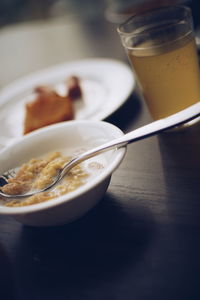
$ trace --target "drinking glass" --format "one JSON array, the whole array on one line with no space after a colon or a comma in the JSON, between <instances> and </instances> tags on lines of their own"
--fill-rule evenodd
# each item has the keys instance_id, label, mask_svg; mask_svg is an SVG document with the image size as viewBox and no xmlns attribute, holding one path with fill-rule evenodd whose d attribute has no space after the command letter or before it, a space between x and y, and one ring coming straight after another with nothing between
<instances>
[{"instance_id":1,"label":"drinking glass","mask_svg":"<svg viewBox=\"0 0 200 300\"><path fill-rule=\"evenodd\" d=\"M159 9L158 9L139 15L132 17L118 27L118 31L120 35L122 43L125 48L137 79L138 84L141 90L151 115L154 120L166 117L195 103L200 101L200 72L196 45L191 11L189 7L183 6L173 6Z\"/></svg>"}]
</instances>

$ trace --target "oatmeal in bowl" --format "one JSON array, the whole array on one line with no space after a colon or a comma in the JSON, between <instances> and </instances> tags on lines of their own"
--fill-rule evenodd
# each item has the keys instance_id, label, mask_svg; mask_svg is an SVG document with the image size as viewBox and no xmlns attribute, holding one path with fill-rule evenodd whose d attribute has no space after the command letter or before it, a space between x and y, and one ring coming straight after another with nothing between
<instances>
[{"instance_id":1,"label":"oatmeal in bowl","mask_svg":"<svg viewBox=\"0 0 200 300\"><path fill-rule=\"evenodd\" d=\"M8 183L3 186L0 190L7 194L12 195L14 199L9 201L4 198L1 200L4 200L6 206L11 207L17 207L31 205L39 203L53 199L73 191L87 182L87 179L91 176L91 172L84 170L82 166L78 165L71 169L67 175L63 179L62 181L53 188L47 191L44 191L39 193L20 200L15 198L15 194L23 194L33 190L33 191L42 190L51 184L58 171L68 162L73 158L71 157L64 156L59 152L53 152L40 158L31 158L28 162L23 164L18 170L15 177L8 179ZM93 167L93 172L96 171Z\"/></svg>"},{"instance_id":2,"label":"oatmeal in bowl","mask_svg":"<svg viewBox=\"0 0 200 300\"><path fill-rule=\"evenodd\" d=\"M79 218L87 212L100 201L107 189L113 172L121 162L126 152L126 148L111 150L95 157L89 159L73 168L54 188L32 196L20 199L14 197L14 195L19 193L20 189L25 192L31 189L35 189L42 188L50 182L57 171L64 164L76 155L115 138L119 137L124 134L115 126L106 122L100 121L70 121L49 126L29 134L13 144L3 149L0 153L0 175L9 169L16 168L18 170L15 178L9 180L8 184L4 185L1 189L5 192L13 195L12 199L0 198L0 214L12 215L15 219L25 224L36 226L43 226L58 225L70 222Z\"/></svg>"}]
</instances>

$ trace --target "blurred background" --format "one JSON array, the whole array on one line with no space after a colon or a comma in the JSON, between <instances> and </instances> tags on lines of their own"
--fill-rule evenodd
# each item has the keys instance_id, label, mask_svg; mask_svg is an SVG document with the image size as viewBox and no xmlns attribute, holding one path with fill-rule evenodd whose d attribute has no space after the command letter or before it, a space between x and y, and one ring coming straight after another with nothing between
<instances>
[{"instance_id":1,"label":"blurred background","mask_svg":"<svg viewBox=\"0 0 200 300\"><path fill-rule=\"evenodd\" d=\"M0 64L2 72L0 74L0 87L3 87L14 80L22 76L37 70L68 61L98 56L123 60L127 60L125 52L121 45L116 29L118 24L126 20L130 15L137 14L146 10L162 6L177 4L186 4L191 7L193 14L195 27L198 39L200 28L200 0L95 0L44 0L40 1L32 0L0 0Z\"/></svg>"},{"instance_id":2,"label":"blurred background","mask_svg":"<svg viewBox=\"0 0 200 300\"><path fill-rule=\"evenodd\" d=\"M116 23L121 22L127 16L140 12L144 10L151 9L160 6L171 5L180 3L189 5L192 8L195 22L195 25L199 23L199 16L200 0L44 0L40 1L30 0L0 0L0 25L3 26L15 23L33 20L53 18L63 16L67 17L90 18L104 17L110 21Z\"/></svg>"}]
</instances>

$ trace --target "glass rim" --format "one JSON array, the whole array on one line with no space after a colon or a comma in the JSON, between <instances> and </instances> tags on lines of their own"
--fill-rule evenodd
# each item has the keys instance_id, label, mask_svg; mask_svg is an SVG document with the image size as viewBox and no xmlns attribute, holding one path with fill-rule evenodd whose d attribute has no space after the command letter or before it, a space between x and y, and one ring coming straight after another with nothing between
<instances>
[{"instance_id":1,"label":"glass rim","mask_svg":"<svg viewBox=\"0 0 200 300\"><path fill-rule=\"evenodd\" d=\"M190 7L183 5L178 5L174 6L168 6L160 8L152 9L154 10L147 11L141 14L135 15L134 15L129 18L124 22L117 27L117 31L120 35L129 36L138 36L144 34L144 32L135 32L134 34L134 30L131 32L127 32L122 28L125 26L129 24L133 19L140 18L140 17L154 15L158 12L166 11L172 9L180 9L185 13L179 18L175 24L174 22L168 26L171 26L177 24L186 17L191 17L191 11Z\"/></svg>"}]
</instances>

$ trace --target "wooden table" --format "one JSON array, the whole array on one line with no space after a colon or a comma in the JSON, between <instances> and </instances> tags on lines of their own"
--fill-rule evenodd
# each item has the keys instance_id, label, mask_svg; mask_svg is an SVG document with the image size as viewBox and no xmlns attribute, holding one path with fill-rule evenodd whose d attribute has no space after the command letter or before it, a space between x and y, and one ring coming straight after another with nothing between
<instances>
[{"instance_id":1,"label":"wooden table","mask_svg":"<svg viewBox=\"0 0 200 300\"><path fill-rule=\"evenodd\" d=\"M49 228L26 227L6 216L0 216L0 299L31 300L84 300L164 300L179 299L196 300L200 299L200 195L200 126L196 125L185 131L164 134L130 145L126 157L114 174L106 194L99 205L78 221L64 226ZM98 20L86 23L60 19L51 21L30 23L4 28L0 31L1 52L0 60L1 70L0 85L3 86L13 80L34 70L75 59L94 57L107 57L119 59L128 62L116 32L116 26L102 20ZM149 122L150 118L144 104L138 98L134 92L123 107L107 119L126 132Z\"/></svg>"}]
</instances>

